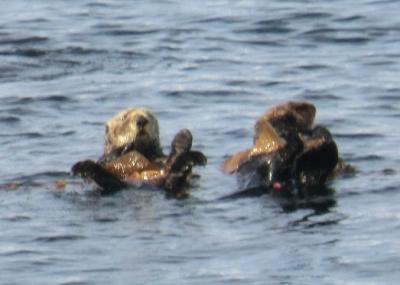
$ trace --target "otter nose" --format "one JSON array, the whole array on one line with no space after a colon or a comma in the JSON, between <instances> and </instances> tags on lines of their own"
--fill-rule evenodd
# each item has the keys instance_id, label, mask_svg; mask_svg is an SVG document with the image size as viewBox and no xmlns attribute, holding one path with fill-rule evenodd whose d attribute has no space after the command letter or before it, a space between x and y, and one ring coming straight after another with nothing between
<instances>
[{"instance_id":1,"label":"otter nose","mask_svg":"<svg viewBox=\"0 0 400 285\"><path fill-rule=\"evenodd\" d=\"M136 124L139 130L143 130L145 126L148 122L148 120L144 117L139 117L136 122Z\"/></svg>"}]
</instances>

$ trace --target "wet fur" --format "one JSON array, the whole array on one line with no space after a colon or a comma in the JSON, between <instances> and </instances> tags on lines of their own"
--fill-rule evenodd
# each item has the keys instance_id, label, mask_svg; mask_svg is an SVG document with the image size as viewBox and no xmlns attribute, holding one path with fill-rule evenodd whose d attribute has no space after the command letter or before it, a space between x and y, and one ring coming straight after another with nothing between
<instances>
[{"instance_id":1,"label":"wet fur","mask_svg":"<svg viewBox=\"0 0 400 285\"><path fill-rule=\"evenodd\" d=\"M329 130L322 126L314 126L316 110L315 106L306 102L286 102L272 108L260 116L257 120L252 148L238 153L224 161L223 170L229 173L236 173L239 181L240 193L254 192L245 189L258 189L256 193L261 193L258 188L262 187L264 194L273 190L274 181L279 181L281 193L291 193L295 191L297 196L306 197L313 189L324 187L327 180L333 177L340 161L336 144ZM268 125L278 134L279 139L269 135L271 131L267 128L258 128L259 124ZM274 148L268 147L263 150L259 138L265 136L267 131L267 140L261 143L278 146ZM273 144L269 140L276 140Z\"/></svg>"},{"instance_id":2,"label":"wet fur","mask_svg":"<svg viewBox=\"0 0 400 285\"><path fill-rule=\"evenodd\" d=\"M72 168L71 174L93 180L101 188L103 193L113 192L128 186L130 180L134 175L136 183L141 180L145 183L155 184L162 187L169 193L178 197L184 197L184 190L190 182L193 165L205 165L207 161L206 157L200 152L191 150L192 144L192 136L189 130L183 129L176 135L171 145L171 152L168 157L164 156L159 141L158 121L147 109L141 108L123 110L106 122L106 129L104 153L97 162L88 160L76 163Z\"/></svg>"}]
</instances>

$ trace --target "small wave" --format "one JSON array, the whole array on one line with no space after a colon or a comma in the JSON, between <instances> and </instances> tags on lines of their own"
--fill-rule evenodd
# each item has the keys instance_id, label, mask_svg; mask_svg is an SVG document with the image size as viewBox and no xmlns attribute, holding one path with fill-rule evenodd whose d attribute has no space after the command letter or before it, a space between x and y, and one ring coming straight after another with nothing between
<instances>
[{"instance_id":1,"label":"small wave","mask_svg":"<svg viewBox=\"0 0 400 285\"><path fill-rule=\"evenodd\" d=\"M89 2L91 3L87 3L85 6L89 8L106 8L110 7L110 3L96 2Z\"/></svg>"},{"instance_id":2,"label":"small wave","mask_svg":"<svg viewBox=\"0 0 400 285\"><path fill-rule=\"evenodd\" d=\"M0 123L12 124L17 123L21 121L18 117L12 116L3 116L5 117L0 117Z\"/></svg>"},{"instance_id":3,"label":"small wave","mask_svg":"<svg viewBox=\"0 0 400 285\"><path fill-rule=\"evenodd\" d=\"M39 97L38 96L37 101L48 102L69 102L72 100L69 97L60 95L51 95L49 96Z\"/></svg>"},{"instance_id":4,"label":"small wave","mask_svg":"<svg viewBox=\"0 0 400 285\"><path fill-rule=\"evenodd\" d=\"M82 235L55 235L53 236L44 236L35 238L34 241L45 242L50 242L67 241L71 241L85 239L86 237Z\"/></svg>"},{"instance_id":5,"label":"small wave","mask_svg":"<svg viewBox=\"0 0 400 285\"><path fill-rule=\"evenodd\" d=\"M7 257L23 255L33 254L37 254L38 252L39 251L24 249L19 249L17 250L12 250L4 252L0 252L0 256L7 256Z\"/></svg>"},{"instance_id":6,"label":"small wave","mask_svg":"<svg viewBox=\"0 0 400 285\"><path fill-rule=\"evenodd\" d=\"M283 26L278 25L276 26L270 25L272 26L263 26L246 29L236 30L235 32L239 34L287 34L293 32L294 30L290 28Z\"/></svg>"},{"instance_id":7,"label":"small wave","mask_svg":"<svg viewBox=\"0 0 400 285\"><path fill-rule=\"evenodd\" d=\"M76 134L76 131L66 131L59 134L62 136L70 136Z\"/></svg>"},{"instance_id":8,"label":"small wave","mask_svg":"<svg viewBox=\"0 0 400 285\"><path fill-rule=\"evenodd\" d=\"M110 268L105 268L89 269L85 269L81 271L83 272L91 273L112 272L117 272L121 270L122 269L114 267L108 267Z\"/></svg>"},{"instance_id":9,"label":"small wave","mask_svg":"<svg viewBox=\"0 0 400 285\"><path fill-rule=\"evenodd\" d=\"M303 20L308 19L313 21L317 19L326 19L332 17L332 14L323 12L301 12L299 13L292 13L289 17L290 19L295 20Z\"/></svg>"},{"instance_id":10,"label":"small wave","mask_svg":"<svg viewBox=\"0 0 400 285\"><path fill-rule=\"evenodd\" d=\"M258 21L254 23L254 27L250 28L238 29L234 31L235 33L242 34L249 34L247 33L254 34L287 34L292 32L296 30L293 29L288 27L289 22L281 19L277 20L275 19L271 19L273 20L264 20Z\"/></svg>"},{"instance_id":11,"label":"small wave","mask_svg":"<svg viewBox=\"0 0 400 285\"><path fill-rule=\"evenodd\" d=\"M384 160L384 157L377 155L367 155L363 156L358 156L350 158L349 161L352 162L369 161L377 161Z\"/></svg>"},{"instance_id":12,"label":"small wave","mask_svg":"<svg viewBox=\"0 0 400 285\"><path fill-rule=\"evenodd\" d=\"M382 170L382 174L387 175L385 176L389 176L396 175L398 172L394 169L390 168L386 168Z\"/></svg>"},{"instance_id":13,"label":"small wave","mask_svg":"<svg viewBox=\"0 0 400 285\"><path fill-rule=\"evenodd\" d=\"M55 53L64 54L80 55L97 54L106 54L107 52L108 51L99 49L91 48L86 48L78 46L70 46L63 49L55 50Z\"/></svg>"},{"instance_id":14,"label":"small wave","mask_svg":"<svg viewBox=\"0 0 400 285\"><path fill-rule=\"evenodd\" d=\"M111 223L119 221L119 219L115 217L114 218L112 217L96 217L95 216L94 221L101 223Z\"/></svg>"},{"instance_id":15,"label":"small wave","mask_svg":"<svg viewBox=\"0 0 400 285\"><path fill-rule=\"evenodd\" d=\"M300 97L306 100L314 101L315 100L325 100L336 101L344 99L342 97L331 94L327 94L323 92L319 93L315 91L311 91L311 92L306 91L304 94L300 95Z\"/></svg>"},{"instance_id":16,"label":"small wave","mask_svg":"<svg viewBox=\"0 0 400 285\"><path fill-rule=\"evenodd\" d=\"M125 29L116 29L114 30L109 30L102 32L106 35L117 36L135 36L153 34L154 34L160 31L158 30L153 29L147 30L137 30L129 29L131 30Z\"/></svg>"},{"instance_id":17,"label":"small wave","mask_svg":"<svg viewBox=\"0 0 400 285\"><path fill-rule=\"evenodd\" d=\"M400 101L400 97L397 93L397 95L386 95L378 96L375 98L379 100L390 101ZM400 95L400 90L396 89L390 92L399 93Z\"/></svg>"},{"instance_id":18,"label":"small wave","mask_svg":"<svg viewBox=\"0 0 400 285\"><path fill-rule=\"evenodd\" d=\"M359 35L356 36L350 35L355 33L359 34L363 34L367 31L360 29L343 29L323 28L315 29L304 32L302 35L307 37L316 42L328 43L343 44L364 44L372 40L372 38L367 36Z\"/></svg>"},{"instance_id":19,"label":"small wave","mask_svg":"<svg viewBox=\"0 0 400 285\"><path fill-rule=\"evenodd\" d=\"M260 87L268 87L277 85L283 83L283 82L276 81L258 80L243 80L237 79L235 80L227 80L225 83L226 85L234 87L241 87L245 86Z\"/></svg>"},{"instance_id":20,"label":"small wave","mask_svg":"<svg viewBox=\"0 0 400 285\"><path fill-rule=\"evenodd\" d=\"M383 67L397 64L396 61L390 60L376 60L378 61L365 62L364 64L367 66L383 66Z\"/></svg>"},{"instance_id":21,"label":"small wave","mask_svg":"<svg viewBox=\"0 0 400 285\"><path fill-rule=\"evenodd\" d=\"M283 47L285 46L283 42L279 41L269 40L245 40L241 41L240 40L236 41L232 41L234 42L242 44L255 45L265 46L274 47Z\"/></svg>"},{"instance_id":22,"label":"small wave","mask_svg":"<svg viewBox=\"0 0 400 285\"><path fill-rule=\"evenodd\" d=\"M372 194L376 194L381 195L385 193L398 193L400 189L398 186L388 186L381 188L377 189L373 189L365 191L363 193L368 192Z\"/></svg>"},{"instance_id":23,"label":"small wave","mask_svg":"<svg viewBox=\"0 0 400 285\"><path fill-rule=\"evenodd\" d=\"M295 221L289 223L289 227L298 227L308 229L310 229L318 227L335 225L341 222L346 219L346 217L342 215L338 215L333 217L328 217L327 219L323 220L316 220L312 219L313 216L318 218L318 214L312 214L306 216L299 220Z\"/></svg>"},{"instance_id":24,"label":"small wave","mask_svg":"<svg viewBox=\"0 0 400 285\"><path fill-rule=\"evenodd\" d=\"M238 93L237 91L233 90L188 90L184 91L168 91L164 93L166 96L177 97L183 97L186 95L192 96L215 97L223 97L233 95ZM247 92L241 91L240 94L242 95L246 93Z\"/></svg>"},{"instance_id":25,"label":"small wave","mask_svg":"<svg viewBox=\"0 0 400 285\"><path fill-rule=\"evenodd\" d=\"M243 129L238 129L230 130L223 132L224 135L229 137L236 138L240 138L249 136L250 134L249 130L247 129L241 128Z\"/></svg>"},{"instance_id":26,"label":"small wave","mask_svg":"<svg viewBox=\"0 0 400 285\"><path fill-rule=\"evenodd\" d=\"M316 70L318 70L329 69L330 67L326 65L320 64L306 64L304 65L300 65L296 68L298 68L309 71Z\"/></svg>"},{"instance_id":27,"label":"small wave","mask_svg":"<svg viewBox=\"0 0 400 285\"><path fill-rule=\"evenodd\" d=\"M281 85L285 84L287 82L274 80L273 81L269 81L261 84L260 87L270 87L274 86Z\"/></svg>"},{"instance_id":28,"label":"small wave","mask_svg":"<svg viewBox=\"0 0 400 285\"><path fill-rule=\"evenodd\" d=\"M6 217L2 219L12 222L15 222L31 220L32 218L28 216L18 215L14 215L16 216Z\"/></svg>"},{"instance_id":29,"label":"small wave","mask_svg":"<svg viewBox=\"0 0 400 285\"><path fill-rule=\"evenodd\" d=\"M230 24L239 23L244 21L237 17L209 17L207 18L200 19L196 20L190 22L192 23L207 24L215 23L218 24Z\"/></svg>"},{"instance_id":30,"label":"small wave","mask_svg":"<svg viewBox=\"0 0 400 285\"><path fill-rule=\"evenodd\" d=\"M34 44L47 42L49 39L50 38L39 36L26 36L28 37L16 38L4 38L0 40L0 45L3 44L15 45Z\"/></svg>"},{"instance_id":31,"label":"small wave","mask_svg":"<svg viewBox=\"0 0 400 285\"><path fill-rule=\"evenodd\" d=\"M333 21L338 22L353 22L365 19L366 18L360 15L353 15L351 16L338 18Z\"/></svg>"},{"instance_id":32,"label":"small wave","mask_svg":"<svg viewBox=\"0 0 400 285\"><path fill-rule=\"evenodd\" d=\"M47 54L47 51L42 49L34 48L17 48L19 49L2 51L1 50L0 55L10 56L9 55L15 56L34 57L41 57Z\"/></svg>"},{"instance_id":33,"label":"small wave","mask_svg":"<svg viewBox=\"0 0 400 285\"><path fill-rule=\"evenodd\" d=\"M372 40L370 39L372 38L359 36L360 37L346 37L328 38L324 38L320 39L321 41L334 43L341 44L364 44Z\"/></svg>"},{"instance_id":34,"label":"small wave","mask_svg":"<svg viewBox=\"0 0 400 285\"><path fill-rule=\"evenodd\" d=\"M8 134L0 134L0 137L15 137L31 139L40 138L46 136L41 133L37 132L23 132L25 133Z\"/></svg>"},{"instance_id":35,"label":"small wave","mask_svg":"<svg viewBox=\"0 0 400 285\"><path fill-rule=\"evenodd\" d=\"M380 134L368 133L355 133L351 134L339 133L335 133L334 136L338 138L353 139L364 139L377 138L381 138L384 136Z\"/></svg>"},{"instance_id":36,"label":"small wave","mask_svg":"<svg viewBox=\"0 0 400 285\"><path fill-rule=\"evenodd\" d=\"M62 103L73 102L74 100L69 97L61 95L47 95L49 96L33 97L28 96L26 97L21 97L16 99L12 99L13 101L9 103L18 105L20 104L24 105L27 104L31 104L35 102L53 102Z\"/></svg>"}]
</instances>

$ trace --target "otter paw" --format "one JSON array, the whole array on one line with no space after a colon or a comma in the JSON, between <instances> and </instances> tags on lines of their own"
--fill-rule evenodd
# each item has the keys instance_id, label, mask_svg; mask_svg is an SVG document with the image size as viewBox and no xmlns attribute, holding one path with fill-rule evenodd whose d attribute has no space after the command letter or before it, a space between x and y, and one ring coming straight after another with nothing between
<instances>
[{"instance_id":1,"label":"otter paw","mask_svg":"<svg viewBox=\"0 0 400 285\"><path fill-rule=\"evenodd\" d=\"M187 129L181 129L175 136L171 144L171 151L175 153L182 153L187 152L191 149L192 145L192 142L193 138L191 132Z\"/></svg>"},{"instance_id":2,"label":"otter paw","mask_svg":"<svg viewBox=\"0 0 400 285\"><path fill-rule=\"evenodd\" d=\"M95 172L98 167L97 163L91 160L87 160L83 161L80 161L73 165L71 169L71 175L74 176L79 176L85 178L92 177L94 172Z\"/></svg>"},{"instance_id":3,"label":"otter paw","mask_svg":"<svg viewBox=\"0 0 400 285\"><path fill-rule=\"evenodd\" d=\"M202 152L198 151L191 151L187 154L189 155L189 159L192 163L194 165L205 166L207 163L207 159L205 155Z\"/></svg>"},{"instance_id":4,"label":"otter paw","mask_svg":"<svg viewBox=\"0 0 400 285\"><path fill-rule=\"evenodd\" d=\"M126 187L128 185L123 181L122 181L111 173L106 170L100 165L93 161L89 160L85 160L77 163L72 167L71 172L72 176L79 176L85 179L91 180L95 182L102 190L102 194L108 194Z\"/></svg>"}]
</instances>

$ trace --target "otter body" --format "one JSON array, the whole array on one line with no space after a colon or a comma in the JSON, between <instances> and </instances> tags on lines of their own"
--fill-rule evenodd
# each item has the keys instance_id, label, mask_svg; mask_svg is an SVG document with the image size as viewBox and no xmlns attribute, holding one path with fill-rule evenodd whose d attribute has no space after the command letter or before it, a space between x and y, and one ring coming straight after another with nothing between
<instances>
[{"instance_id":1,"label":"otter body","mask_svg":"<svg viewBox=\"0 0 400 285\"><path fill-rule=\"evenodd\" d=\"M226 159L223 165L223 170L228 173L235 173L238 177L240 190L253 189L257 188L259 193L279 193L286 197L294 195L302 198L317 192L324 187L328 179L333 176L340 163L337 146L329 130L322 126L314 126L314 120L316 112L315 106L306 102L287 102L276 106L266 112L259 117L255 125L255 133L252 147L236 154Z\"/></svg>"},{"instance_id":2,"label":"otter body","mask_svg":"<svg viewBox=\"0 0 400 285\"><path fill-rule=\"evenodd\" d=\"M176 135L171 145L171 152L167 157L163 153L159 138L159 128L157 118L146 108L131 108L120 112L105 123L105 138L104 153L97 162L89 160L78 162L72 168L72 174L93 180L106 192L111 192L125 187L130 184L147 184L162 187L172 193L181 193L190 179L192 166L206 164L206 158L201 152L191 151L192 141L192 136L189 130L183 129Z\"/></svg>"}]
</instances>

